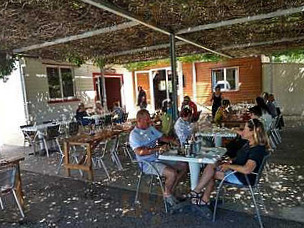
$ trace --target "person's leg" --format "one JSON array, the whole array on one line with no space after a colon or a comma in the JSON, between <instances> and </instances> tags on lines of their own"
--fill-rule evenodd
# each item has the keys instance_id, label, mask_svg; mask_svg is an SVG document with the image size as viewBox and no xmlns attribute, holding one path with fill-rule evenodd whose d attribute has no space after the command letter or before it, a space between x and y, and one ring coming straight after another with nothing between
<instances>
[{"instance_id":1,"label":"person's leg","mask_svg":"<svg viewBox=\"0 0 304 228\"><path fill-rule=\"evenodd\" d=\"M175 183L178 175L176 170L168 166L166 166L163 171L162 174L165 178L165 186L164 195L165 197L168 196L172 195L172 190Z\"/></svg>"},{"instance_id":2,"label":"person's leg","mask_svg":"<svg viewBox=\"0 0 304 228\"><path fill-rule=\"evenodd\" d=\"M204 187L206 187L210 180L213 179L215 172L216 165L212 164L208 164L205 168L203 172L203 174L198 184L194 190L194 191L198 193L201 192Z\"/></svg>"},{"instance_id":3,"label":"person's leg","mask_svg":"<svg viewBox=\"0 0 304 228\"><path fill-rule=\"evenodd\" d=\"M188 164L184 162L180 162L176 163L173 167L176 171L177 169L177 176L174 184L173 185L172 190L173 192L175 188L180 181L183 176L187 173L188 169Z\"/></svg>"},{"instance_id":4,"label":"person's leg","mask_svg":"<svg viewBox=\"0 0 304 228\"><path fill-rule=\"evenodd\" d=\"M209 202L210 198L210 196L214 188L215 182L215 180L221 180L223 179L225 174L223 173L225 172L217 171L216 171L213 178L211 178L206 187L203 195L202 200L207 203Z\"/></svg>"}]
</instances>

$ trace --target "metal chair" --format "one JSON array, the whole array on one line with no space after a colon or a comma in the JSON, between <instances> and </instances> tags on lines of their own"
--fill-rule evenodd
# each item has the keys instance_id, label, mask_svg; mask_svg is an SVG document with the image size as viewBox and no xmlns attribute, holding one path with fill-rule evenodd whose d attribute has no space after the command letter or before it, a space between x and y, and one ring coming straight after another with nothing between
<instances>
[{"instance_id":1,"label":"metal chair","mask_svg":"<svg viewBox=\"0 0 304 228\"><path fill-rule=\"evenodd\" d=\"M24 213L21 205L16 194L15 189L16 176L17 168L15 165L2 165L4 166L0 166L0 205L2 210L4 210L4 206L3 204L2 197L10 193L14 194L13 195L20 212L21 216L24 217Z\"/></svg>"},{"instance_id":2,"label":"metal chair","mask_svg":"<svg viewBox=\"0 0 304 228\"><path fill-rule=\"evenodd\" d=\"M166 213L168 213L168 208L164 195L164 185L162 179L162 177L154 166L149 162L142 160L144 161L134 161L134 163L138 163L138 165L140 173L139 173L137 186L135 198L134 202L137 203L139 203L139 199L138 201L139 196L139 192L141 184L142 178L145 176L149 176L150 178L149 194L150 192L151 194L151 190L154 178L156 177L160 186L162 193L165 210ZM146 165L153 169L157 174L156 175L143 173L145 172L143 170L143 165ZM132 152L134 153L133 150ZM135 155L134 156L135 158Z\"/></svg>"},{"instance_id":3,"label":"metal chair","mask_svg":"<svg viewBox=\"0 0 304 228\"><path fill-rule=\"evenodd\" d=\"M30 145L28 146L32 146L36 143L34 143L36 139L37 135L37 131L25 131L24 128L29 127L33 127L33 125L24 125L20 126L20 128L23 134L24 138L24 146L23 144L24 148L27 142ZM34 149L34 154L35 152L35 148L33 147Z\"/></svg>"},{"instance_id":4,"label":"metal chair","mask_svg":"<svg viewBox=\"0 0 304 228\"><path fill-rule=\"evenodd\" d=\"M79 126L78 122L70 122L68 126L68 132L69 136L73 136L77 135L79 130ZM58 164L58 168L57 169L56 174L59 174L59 172L63 163L64 156L65 156L62 150L60 149L59 151L60 159ZM79 155L77 153L76 155L76 150L75 146L69 151L72 151L72 157L75 161L77 163L79 162L79 158L78 160ZM83 172L80 170L79 169L81 176L83 176ZM59 147L60 148L60 145L58 145Z\"/></svg>"},{"instance_id":5,"label":"metal chair","mask_svg":"<svg viewBox=\"0 0 304 228\"><path fill-rule=\"evenodd\" d=\"M59 131L60 125L53 125L55 126L51 126L47 127L46 134L43 138L42 140L43 140L45 146L47 157L49 157L49 152L47 144L47 141L55 141L57 147L60 154L64 154L63 153L60 146L59 141L60 133Z\"/></svg>"},{"instance_id":6,"label":"metal chair","mask_svg":"<svg viewBox=\"0 0 304 228\"><path fill-rule=\"evenodd\" d=\"M110 153L112 161L117 165L118 169L118 170L122 170L123 168L123 167L119 158L118 153L119 142L119 138L118 136L114 136L112 139L112 145L110 149Z\"/></svg>"},{"instance_id":7,"label":"metal chair","mask_svg":"<svg viewBox=\"0 0 304 228\"><path fill-rule=\"evenodd\" d=\"M263 225L256 199L255 194L259 195L260 200L263 205L264 206L262 197L260 193L260 179L266 163L270 156L269 152L264 158L259 168L258 173L250 173L256 175L255 184L251 185L247 175L245 175L246 180L247 184L245 185L239 185L230 183L226 181L227 177L237 172L235 171L225 176L221 181L218 187L215 204L214 206L213 217L213 223L215 220L216 214L219 196L221 190L224 185L232 186L237 188L249 190L251 195L252 199L256 212L260 227L263 228Z\"/></svg>"},{"instance_id":8,"label":"metal chair","mask_svg":"<svg viewBox=\"0 0 304 228\"><path fill-rule=\"evenodd\" d=\"M103 168L109 180L111 180L108 170L103 160L103 159L105 155L108 143L108 140L102 142L100 142L94 150L94 152L92 156L92 162L95 167Z\"/></svg>"}]
</instances>

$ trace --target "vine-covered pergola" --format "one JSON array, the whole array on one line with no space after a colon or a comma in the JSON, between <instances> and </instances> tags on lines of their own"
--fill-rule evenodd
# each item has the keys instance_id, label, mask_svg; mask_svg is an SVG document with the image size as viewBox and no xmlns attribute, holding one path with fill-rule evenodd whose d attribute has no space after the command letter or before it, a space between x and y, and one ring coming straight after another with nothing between
<instances>
[{"instance_id":1,"label":"vine-covered pergola","mask_svg":"<svg viewBox=\"0 0 304 228\"><path fill-rule=\"evenodd\" d=\"M173 91L176 91L175 65L177 56L201 53L209 53L228 58L267 54L291 49L304 47L304 0L227 0L223 1L215 0L155 0L151 1L143 0L0 0L0 22L2 29L1 33L0 54L18 54L58 60L72 60L79 63L85 60L91 59L99 63L115 63L119 64L146 60L168 58L170 55L173 77ZM173 101L177 101L176 92Z\"/></svg>"},{"instance_id":2,"label":"vine-covered pergola","mask_svg":"<svg viewBox=\"0 0 304 228\"><path fill-rule=\"evenodd\" d=\"M66 59L68 55L76 56L87 59L104 58L110 63L121 63L162 58L167 58L169 54L169 34L175 34L177 56L214 51L224 56L239 57L254 55L267 54L287 49L300 48L304 47L304 0L227 0L223 1L207 0L157 0L151 1L141 0L25 0L0 0L0 15L1 33L0 52L19 53L46 58L59 59Z\"/></svg>"}]
</instances>

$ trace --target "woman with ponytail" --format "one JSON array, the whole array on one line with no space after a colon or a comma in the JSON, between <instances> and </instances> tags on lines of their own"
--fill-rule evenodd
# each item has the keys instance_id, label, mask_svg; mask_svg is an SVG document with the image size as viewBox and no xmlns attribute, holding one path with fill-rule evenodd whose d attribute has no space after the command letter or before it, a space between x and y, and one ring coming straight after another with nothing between
<instances>
[{"instance_id":1,"label":"woman with ponytail","mask_svg":"<svg viewBox=\"0 0 304 228\"><path fill-rule=\"evenodd\" d=\"M226 181L231 183L243 185L248 185L245 176L246 174L251 185L253 185L255 181L256 175L250 173L257 173L262 162L264 158L268 153L267 150L269 147L267 135L265 132L262 122L257 119L250 119L246 124L244 129L241 134L242 138L247 140L247 144L240 149L237 153L236 158L228 162L217 164L211 164L207 165L199 182L196 188L186 196L192 198L192 203L202 205L208 204L210 199L210 195L213 190L216 179L221 180L227 175L230 174L226 180ZM237 171L237 173L229 174L234 171ZM201 191L205 188L204 192Z\"/></svg>"}]
</instances>

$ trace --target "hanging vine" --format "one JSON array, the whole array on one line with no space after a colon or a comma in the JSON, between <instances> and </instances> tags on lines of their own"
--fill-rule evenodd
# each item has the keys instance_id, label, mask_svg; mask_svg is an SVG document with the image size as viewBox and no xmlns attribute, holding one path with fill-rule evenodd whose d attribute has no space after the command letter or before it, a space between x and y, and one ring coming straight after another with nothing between
<instances>
[{"instance_id":1,"label":"hanging vine","mask_svg":"<svg viewBox=\"0 0 304 228\"><path fill-rule=\"evenodd\" d=\"M5 53L0 53L0 79L2 79L6 76L9 76L12 72L12 71L16 69L16 66L17 56L12 56Z\"/></svg>"}]
</instances>

